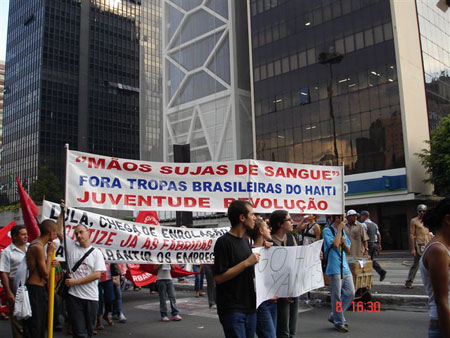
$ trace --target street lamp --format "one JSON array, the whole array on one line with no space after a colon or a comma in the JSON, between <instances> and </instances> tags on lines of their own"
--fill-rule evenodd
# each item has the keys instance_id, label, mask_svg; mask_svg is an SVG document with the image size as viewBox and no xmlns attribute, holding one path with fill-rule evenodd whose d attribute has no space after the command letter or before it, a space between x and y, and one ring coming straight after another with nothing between
<instances>
[{"instance_id":1,"label":"street lamp","mask_svg":"<svg viewBox=\"0 0 450 338\"><path fill-rule=\"evenodd\" d=\"M318 59L319 63L324 65L328 64L329 66L330 80L328 88L328 94L330 115L332 120L333 130L334 153L335 157L335 164L339 166L339 160L337 144L336 129L335 119L332 99L333 91L333 78L332 65L340 63L343 59L343 55L334 51L326 53L324 52L320 53Z\"/></svg>"}]
</instances>

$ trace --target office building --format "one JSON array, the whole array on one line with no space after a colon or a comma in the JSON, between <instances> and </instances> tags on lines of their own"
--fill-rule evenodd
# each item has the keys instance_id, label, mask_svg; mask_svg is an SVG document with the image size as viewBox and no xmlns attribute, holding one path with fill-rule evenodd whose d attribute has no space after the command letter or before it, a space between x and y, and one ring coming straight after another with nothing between
<instances>
[{"instance_id":1,"label":"office building","mask_svg":"<svg viewBox=\"0 0 450 338\"><path fill-rule=\"evenodd\" d=\"M248 42L247 7L245 1L223 0L193 0L189 1L177 0L162 0L163 20L163 83L164 159L173 162L173 144L190 144L191 162L232 160L252 157L251 117Z\"/></svg>"},{"instance_id":2,"label":"office building","mask_svg":"<svg viewBox=\"0 0 450 338\"><path fill-rule=\"evenodd\" d=\"M161 125L161 66L160 32L161 14L159 0L138 1L118 0L18 0L10 2L7 43L5 87L3 174L1 180L6 181L9 175L18 175L26 188L37 178L38 167L47 165L64 182L64 144L68 143L71 149L132 159L162 160ZM14 189L7 189L10 202L16 201L18 197Z\"/></svg>"},{"instance_id":3,"label":"office building","mask_svg":"<svg viewBox=\"0 0 450 338\"><path fill-rule=\"evenodd\" d=\"M3 135L3 107L4 103L3 101L4 95L4 91L5 71L5 62L0 60L0 160L1 158L2 141Z\"/></svg>"},{"instance_id":4,"label":"office building","mask_svg":"<svg viewBox=\"0 0 450 338\"><path fill-rule=\"evenodd\" d=\"M427 203L433 188L422 181L427 176L416 154L425 147L431 131L442 117L449 114L450 92L449 82L450 60L450 16L428 1L368 0L361 1L347 0L250 0L251 54L253 108L255 120L255 150L258 159L285 162L345 166L346 207L359 210L368 209L382 230L385 249L408 249L408 222L415 214L417 203Z\"/></svg>"}]
</instances>

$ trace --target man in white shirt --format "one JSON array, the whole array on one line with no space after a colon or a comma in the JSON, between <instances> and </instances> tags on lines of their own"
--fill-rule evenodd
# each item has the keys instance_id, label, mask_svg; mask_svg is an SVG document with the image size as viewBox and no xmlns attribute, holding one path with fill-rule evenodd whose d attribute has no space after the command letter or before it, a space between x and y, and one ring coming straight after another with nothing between
<instances>
[{"instance_id":1,"label":"man in white shirt","mask_svg":"<svg viewBox=\"0 0 450 338\"><path fill-rule=\"evenodd\" d=\"M14 285L13 281L18 267L25 257L29 245L28 240L28 235L25 226L21 225L16 225L11 230L12 243L2 251L0 262L0 275L3 286L5 290L9 308L12 315L14 310L15 292L13 285ZM23 336L23 329L22 322L17 320L14 316L10 316L11 320L12 334L14 338L19 338Z\"/></svg>"},{"instance_id":2,"label":"man in white shirt","mask_svg":"<svg viewBox=\"0 0 450 338\"><path fill-rule=\"evenodd\" d=\"M71 274L71 278L66 279L66 285L70 287L69 291L69 295L66 301L68 312L72 326L73 337L82 338L92 337L95 326L99 304L98 281L102 272L106 270L105 262L102 254L99 249L94 248L75 272L72 272L74 266L92 247L89 238L90 233L88 228L84 224L79 224L75 229L75 241L66 236L67 260ZM58 226L58 236L63 239L63 214L61 212L57 222ZM60 206L64 207L63 202Z\"/></svg>"}]
</instances>

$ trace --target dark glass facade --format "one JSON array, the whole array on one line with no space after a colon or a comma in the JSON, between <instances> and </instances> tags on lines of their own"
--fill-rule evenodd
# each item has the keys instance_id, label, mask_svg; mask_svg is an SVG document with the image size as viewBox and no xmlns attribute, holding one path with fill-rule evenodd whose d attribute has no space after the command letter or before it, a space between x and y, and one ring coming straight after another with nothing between
<instances>
[{"instance_id":1,"label":"dark glass facade","mask_svg":"<svg viewBox=\"0 0 450 338\"><path fill-rule=\"evenodd\" d=\"M160 67L149 61L158 55L158 39L149 37L156 29L150 28L150 19L154 16L160 17L159 1L130 1L108 0L17 0L10 3L6 65L8 70L5 81L5 117L4 121L5 141L3 161L2 183L8 182L9 177L18 175L27 187L35 179L40 165L47 165L64 182L64 144L68 143L71 149L112 156L135 159L140 159L140 133L146 136L146 150L152 150L158 141L148 135L161 129L155 118L160 110ZM15 189L8 189L9 201L17 200ZM140 130L140 117L146 127L151 121L153 129ZM145 84L144 96L140 97L141 84ZM141 105L146 107L140 112ZM149 22L142 22L143 18Z\"/></svg>"},{"instance_id":2,"label":"dark glass facade","mask_svg":"<svg viewBox=\"0 0 450 338\"><path fill-rule=\"evenodd\" d=\"M423 0L417 0L416 3L422 51L426 96L430 130L434 130L442 118L450 114L450 18L448 14L441 11L434 3Z\"/></svg>"},{"instance_id":3,"label":"dark glass facade","mask_svg":"<svg viewBox=\"0 0 450 338\"><path fill-rule=\"evenodd\" d=\"M396 72L396 63L389 0L304 0L251 0L252 51L257 151L257 159L310 164L334 164L338 154L339 164L345 163L346 175L401 167L405 166L399 94ZM342 62L330 65L318 63L320 53L334 53L343 55Z\"/></svg>"}]
</instances>

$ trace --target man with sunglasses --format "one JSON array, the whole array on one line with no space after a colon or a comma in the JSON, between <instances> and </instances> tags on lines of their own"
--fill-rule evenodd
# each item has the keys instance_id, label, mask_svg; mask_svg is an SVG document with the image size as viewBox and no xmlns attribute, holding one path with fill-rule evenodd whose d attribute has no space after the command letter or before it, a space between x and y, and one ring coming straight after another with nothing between
<instances>
[{"instance_id":1,"label":"man with sunglasses","mask_svg":"<svg viewBox=\"0 0 450 338\"><path fill-rule=\"evenodd\" d=\"M419 267L419 262L422 255L424 249L430 239L430 233L428 229L424 226L423 221L424 216L427 210L427 206L423 204L419 204L417 208L418 216L411 219L409 228L410 236L409 238L410 250L411 253L414 258L414 262L409 271L408 278L405 283L405 287L409 289L413 288L412 284L416 275L417 271Z\"/></svg>"}]
</instances>

